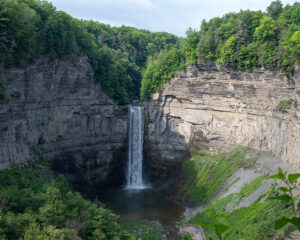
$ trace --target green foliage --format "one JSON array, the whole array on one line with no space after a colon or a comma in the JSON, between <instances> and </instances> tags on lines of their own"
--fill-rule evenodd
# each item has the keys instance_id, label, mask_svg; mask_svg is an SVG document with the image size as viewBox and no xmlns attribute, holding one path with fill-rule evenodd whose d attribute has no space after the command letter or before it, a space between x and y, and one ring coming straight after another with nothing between
<instances>
[{"instance_id":1,"label":"green foliage","mask_svg":"<svg viewBox=\"0 0 300 240\"><path fill-rule=\"evenodd\" d=\"M241 11L237 13L228 13L221 18L217 17L207 21L202 21L200 32L189 28L186 33L186 38L182 40L171 34L162 32L156 33L123 26L118 28L92 21L78 20L61 11L57 11L51 4L45 1L25 0L0 0L0 62L6 65L16 64L25 65L44 55L61 58L68 54L84 54L88 56L97 80L109 94L121 104L126 104L133 99L146 99L174 76L178 70L184 70L186 65L195 65L199 62L213 62L243 69L271 68L280 67L284 72L292 73L295 65L300 61L300 3L296 3L283 7L280 1L272 2L265 13L258 11ZM5 98L4 88L0 86L0 102Z\"/></svg>"},{"instance_id":2,"label":"green foliage","mask_svg":"<svg viewBox=\"0 0 300 240\"><path fill-rule=\"evenodd\" d=\"M148 62L147 67L144 72L143 75L141 90L141 99L143 100L149 98L151 93L157 91L161 88L164 83L168 82L171 78L175 76L176 72L179 70L184 70L185 66L184 56L180 50L181 49L173 48L166 51L161 51L157 56L148 58Z\"/></svg>"},{"instance_id":3,"label":"green foliage","mask_svg":"<svg viewBox=\"0 0 300 240\"><path fill-rule=\"evenodd\" d=\"M241 48L239 56L239 60L240 68L245 69L249 69L251 70L255 69L259 67L259 63L258 59L259 59L257 48L258 50L258 44L256 43L251 43L247 45L243 45Z\"/></svg>"},{"instance_id":4,"label":"green foliage","mask_svg":"<svg viewBox=\"0 0 300 240\"><path fill-rule=\"evenodd\" d=\"M186 65L195 65L199 62L215 62L220 65L227 65L238 68L252 70L260 68L280 68L284 71L292 74L295 65L299 63L300 55L300 3L295 2L293 6L288 5L283 8L281 1L274 1L268 6L266 14L259 11L241 11L238 13L228 13L221 18L217 17L208 21L202 20L200 31L188 29L186 33L186 37L180 46L180 50L176 49L183 57L180 58L181 63L176 63L169 61L161 57L149 59L143 76L141 92L142 98L148 98L152 92L159 90L162 85L173 77L176 71L180 70ZM163 69L173 74L164 74L159 71ZM171 67L159 67L158 64L166 64ZM165 51L163 55L169 55Z\"/></svg>"},{"instance_id":5,"label":"green foliage","mask_svg":"<svg viewBox=\"0 0 300 240\"><path fill-rule=\"evenodd\" d=\"M83 54L87 55L94 70L97 81L101 83L104 89L115 99L121 104L126 104L132 99L139 98L142 74L142 70L146 65L147 57L155 54L164 49L168 49L179 42L178 37L167 33L152 33L148 31L123 26L118 28L92 21L79 20L74 18L62 11L58 11L49 3L45 1L27 0L0 0L0 62L9 65L15 64L24 65L31 62L44 55L51 57L61 58L69 54ZM0 97L4 96L3 95L0 88Z\"/></svg>"},{"instance_id":6,"label":"green foliage","mask_svg":"<svg viewBox=\"0 0 300 240\"><path fill-rule=\"evenodd\" d=\"M199 41L200 35L199 37L199 32L190 28L186 31L186 37L183 42L183 49L186 59L186 64L189 65L196 65L196 64L198 61L197 46Z\"/></svg>"},{"instance_id":7,"label":"green foliage","mask_svg":"<svg viewBox=\"0 0 300 240\"><path fill-rule=\"evenodd\" d=\"M213 18L207 22L202 20L202 22L198 37L197 51L196 55L204 62L214 62L224 65L230 65L238 68L251 70L261 67L271 68L278 67L287 72L292 72L293 68L300 58L299 41L299 37L297 31L300 31L300 4L296 2L293 6L288 5L283 8L281 1L274 1L268 6L266 14L259 11L241 11L238 13L230 13L225 15L221 18ZM193 48L195 48L195 44L192 44ZM198 34L195 31L194 35Z\"/></svg>"},{"instance_id":8,"label":"green foliage","mask_svg":"<svg viewBox=\"0 0 300 240\"><path fill-rule=\"evenodd\" d=\"M103 208L83 199L79 193L73 192L69 184L63 176L59 175L54 182L49 183L48 174L46 169L42 167L38 170L33 170L27 167L15 167L0 171L0 239L23 240L38 240L73 239L78 240L83 239L94 240L98 239L127 240L134 240L133 236L122 229L117 222L117 217L108 210Z\"/></svg>"},{"instance_id":9,"label":"green foliage","mask_svg":"<svg viewBox=\"0 0 300 240\"><path fill-rule=\"evenodd\" d=\"M276 34L277 28L275 21L270 17L266 16L264 16L261 21L259 27L257 27L254 33L254 38L255 38L259 41L263 42L273 40Z\"/></svg>"},{"instance_id":10,"label":"green foliage","mask_svg":"<svg viewBox=\"0 0 300 240\"><path fill-rule=\"evenodd\" d=\"M293 101L292 99L290 99L281 101L280 102L277 106L277 108L278 110L284 112L290 105L291 107L291 105Z\"/></svg>"},{"instance_id":11,"label":"green foliage","mask_svg":"<svg viewBox=\"0 0 300 240\"><path fill-rule=\"evenodd\" d=\"M245 184L241 189L239 193L236 197L234 201L234 205L237 206L243 199L248 197L254 192L261 186L263 180L267 178L267 175L262 175L250 183L249 184Z\"/></svg>"},{"instance_id":12,"label":"green foliage","mask_svg":"<svg viewBox=\"0 0 300 240\"><path fill-rule=\"evenodd\" d=\"M161 227L154 223L148 221L144 221L141 220L137 221L131 221L121 222L120 224L123 229L128 232L134 235L137 239L146 240L159 240L163 239L163 232Z\"/></svg>"},{"instance_id":13,"label":"green foliage","mask_svg":"<svg viewBox=\"0 0 300 240\"><path fill-rule=\"evenodd\" d=\"M293 225L300 231L299 202L300 197L298 193L299 193L299 187L298 180L300 176L300 173L291 174L287 174L287 172L283 172L281 168L279 168L277 174L270 176L270 178L276 179L280 181L280 183L284 185L282 186L277 188L277 191L282 192L280 195L269 197L270 200L278 200L285 203L285 202L290 203L293 207L293 216L289 218L285 216L276 219L275 224L275 229L279 229L282 228L289 223Z\"/></svg>"},{"instance_id":14,"label":"green foliage","mask_svg":"<svg viewBox=\"0 0 300 240\"><path fill-rule=\"evenodd\" d=\"M244 207L228 212L226 210L227 205L231 204L233 206L237 205L237 203L249 196L260 186L262 180L267 177L263 175L252 182L243 186L240 192L228 195L227 197L220 199L215 199L206 206L207 209L210 209L215 212L215 215L223 215L227 218L220 219L220 223L222 223L230 226L230 228L226 231L228 239L236 240L243 239L270 239L268 238L278 231L274 226L275 219L283 217L287 218L293 214L289 204L272 201L261 202L261 200L265 195L274 194L272 190L261 196L252 204L248 207ZM207 239L218 239L217 235L210 228L204 227L204 231ZM191 219L191 223L197 223L206 219L205 213L201 212Z\"/></svg>"},{"instance_id":15,"label":"green foliage","mask_svg":"<svg viewBox=\"0 0 300 240\"><path fill-rule=\"evenodd\" d=\"M187 233L182 236L182 240L193 240L193 239L190 234Z\"/></svg>"},{"instance_id":16,"label":"green foliage","mask_svg":"<svg viewBox=\"0 0 300 240\"><path fill-rule=\"evenodd\" d=\"M188 161L184 166L183 172L186 177L183 186L179 186L179 193L183 198L186 201L191 204L197 204L201 203L206 202L211 199L214 194L220 190L226 180L239 169L240 166L247 167L249 163L252 165L254 163L245 159L245 155L250 150L246 148L238 148L234 151L229 153L222 153L213 155L203 156L197 155L192 157Z\"/></svg>"},{"instance_id":17,"label":"green foliage","mask_svg":"<svg viewBox=\"0 0 300 240\"><path fill-rule=\"evenodd\" d=\"M228 239L226 234L224 234L229 228L230 227L226 225L220 222L220 221L222 218L226 218L225 215L216 215L212 209L204 211L203 215L205 218L201 221L197 222L197 225L213 229L218 239L223 240Z\"/></svg>"},{"instance_id":18,"label":"green foliage","mask_svg":"<svg viewBox=\"0 0 300 240\"><path fill-rule=\"evenodd\" d=\"M281 13L283 9L283 5L282 5L281 1L277 0L275 1L274 1L269 5L267 9L267 13L271 18L276 19L278 18Z\"/></svg>"},{"instance_id":19,"label":"green foliage","mask_svg":"<svg viewBox=\"0 0 300 240\"><path fill-rule=\"evenodd\" d=\"M221 49L221 63L224 65L235 65L237 61L237 56L236 52L237 50L237 46L240 40L239 39L238 35L234 34L226 41L224 46Z\"/></svg>"},{"instance_id":20,"label":"green foliage","mask_svg":"<svg viewBox=\"0 0 300 240\"><path fill-rule=\"evenodd\" d=\"M294 64L298 64L300 60L300 29L299 31L295 31L292 36L284 41L283 42L283 48L285 49L284 54L282 58L282 67L288 71L292 71L293 70L293 66Z\"/></svg>"}]
</instances>

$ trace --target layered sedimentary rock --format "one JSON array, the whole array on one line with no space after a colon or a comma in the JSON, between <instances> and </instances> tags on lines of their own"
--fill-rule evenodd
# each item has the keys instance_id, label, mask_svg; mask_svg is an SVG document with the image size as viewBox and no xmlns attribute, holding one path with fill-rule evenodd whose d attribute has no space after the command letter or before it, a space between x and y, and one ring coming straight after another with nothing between
<instances>
[{"instance_id":1,"label":"layered sedimentary rock","mask_svg":"<svg viewBox=\"0 0 300 240\"><path fill-rule=\"evenodd\" d=\"M4 103L0 104L0 169L8 167L15 163L28 161L38 154L42 154L58 172L62 172L74 182L102 184L116 180L108 177L113 171L116 177L120 176L123 162L118 162L122 156L121 148L126 140L127 132L127 108L118 106L101 88L100 84L95 82L94 73L87 58L72 55L60 60L52 60L44 58L25 68L0 68L0 73L7 97Z\"/></svg>"},{"instance_id":2,"label":"layered sedimentary rock","mask_svg":"<svg viewBox=\"0 0 300 240\"><path fill-rule=\"evenodd\" d=\"M148 125L146 139L146 146L149 152L148 157L155 168L160 169L160 166L171 166L188 153L188 148L193 146L218 147L227 145L241 145L263 150L270 150L283 160L299 168L300 164L300 108L299 104L300 96L300 71L296 69L294 79L290 79L278 71L261 70L252 72L220 67L210 64L200 64L195 67L188 67L186 72L178 74L170 83L166 84L161 91L152 95L152 100L146 103ZM280 110L278 108L278 103L291 99L292 103Z\"/></svg>"}]
</instances>

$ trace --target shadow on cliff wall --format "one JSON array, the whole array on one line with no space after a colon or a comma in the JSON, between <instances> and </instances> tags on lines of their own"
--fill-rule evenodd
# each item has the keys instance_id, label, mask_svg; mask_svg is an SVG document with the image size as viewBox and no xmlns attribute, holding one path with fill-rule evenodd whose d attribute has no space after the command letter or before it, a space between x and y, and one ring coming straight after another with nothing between
<instances>
[{"instance_id":1,"label":"shadow on cliff wall","mask_svg":"<svg viewBox=\"0 0 300 240\"><path fill-rule=\"evenodd\" d=\"M190 156L186 142L185 137L177 132L172 130L174 126L178 125L181 120L173 118L164 114L162 109L158 106L150 106L146 106L145 117L144 152L144 167L145 177L150 181L153 186L161 189L165 189L175 181L180 171L183 160Z\"/></svg>"},{"instance_id":2,"label":"shadow on cliff wall","mask_svg":"<svg viewBox=\"0 0 300 240\"><path fill-rule=\"evenodd\" d=\"M74 151L62 153L50 163L52 168L57 174L63 174L72 184L74 188L89 197L93 196L104 188L112 186L117 186L125 184L125 170L127 162L127 142L120 148L116 149L111 152L100 152L96 150L79 150L75 153Z\"/></svg>"}]
</instances>

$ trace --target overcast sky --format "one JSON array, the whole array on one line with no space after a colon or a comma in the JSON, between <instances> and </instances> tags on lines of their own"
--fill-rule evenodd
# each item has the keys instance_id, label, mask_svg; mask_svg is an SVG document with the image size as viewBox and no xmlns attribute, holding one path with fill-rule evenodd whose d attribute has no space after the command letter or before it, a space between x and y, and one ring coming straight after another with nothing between
<instances>
[{"instance_id":1,"label":"overcast sky","mask_svg":"<svg viewBox=\"0 0 300 240\"><path fill-rule=\"evenodd\" d=\"M217 16L221 16L229 12L236 12L241 9L246 10L261 10L265 11L267 7L273 0L50 0L57 9L62 10L77 18L84 19L92 19L115 26L127 25L143 29L147 29L153 31L166 31L181 36L185 36L185 32L188 26L198 30L202 19L209 19ZM296 0L282 0L282 4L293 4Z\"/></svg>"}]
</instances>

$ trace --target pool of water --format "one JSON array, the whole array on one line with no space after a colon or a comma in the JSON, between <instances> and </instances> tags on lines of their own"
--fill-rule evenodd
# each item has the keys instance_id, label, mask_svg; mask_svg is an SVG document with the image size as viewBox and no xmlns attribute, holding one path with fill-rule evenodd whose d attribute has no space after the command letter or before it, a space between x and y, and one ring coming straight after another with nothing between
<instances>
[{"instance_id":1,"label":"pool of water","mask_svg":"<svg viewBox=\"0 0 300 240\"><path fill-rule=\"evenodd\" d=\"M115 213L119 215L121 220L141 220L158 221L162 226L166 235L168 240L175 240L180 239L177 226L180 221L183 220L184 212L184 208L174 202L169 200L161 193L153 189L134 190L130 190L120 189L112 188L114 189L109 189L103 192L97 197L101 201Z\"/></svg>"}]
</instances>

